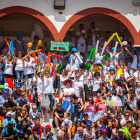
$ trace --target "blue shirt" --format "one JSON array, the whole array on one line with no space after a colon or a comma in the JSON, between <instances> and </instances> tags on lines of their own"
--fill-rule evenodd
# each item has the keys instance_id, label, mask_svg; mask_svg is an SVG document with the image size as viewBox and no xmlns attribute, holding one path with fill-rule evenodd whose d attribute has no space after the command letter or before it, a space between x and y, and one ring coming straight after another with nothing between
<instances>
[{"instance_id":1,"label":"blue shirt","mask_svg":"<svg viewBox=\"0 0 140 140\"><path fill-rule=\"evenodd\" d=\"M8 102L8 93L5 99L2 94L1 96L0 94L0 108L2 108L4 103L7 102Z\"/></svg>"},{"instance_id":2,"label":"blue shirt","mask_svg":"<svg viewBox=\"0 0 140 140\"><path fill-rule=\"evenodd\" d=\"M3 137L9 137L15 135L17 133L18 129L13 127L11 132L8 132L8 127L4 128L3 127L2 134L3 135L5 136Z\"/></svg>"},{"instance_id":3,"label":"blue shirt","mask_svg":"<svg viewBox=\"0 0 140 140\"><path fill-rule=\"evenodd\" d=\"M19 103L19 106L22 107L26 104L28 104L26 103L30 101L29 100L26 96L23 100L20 96L19 98L18 98L16 103Z\"/></svg>"},{"instance_id":4,"label":"blue shirt","mask_svg":"<svg viewBox=\"0 0 140 140\"><path fill-rule=\"evenodd\" d=\"M13 118L9 118L11 119L9 120L7 118L3 120L2 124L3 128L4 126L5 128L8 123L8 121L10 121L14 122L12 123L16 125L16 123L14 119ZM17 126L15 126L15 127L16 127Z\"/></svg>"},{"instance_id":5,"label":"blue shirt","mask_svg":"<svg viewBox=\"0 0 140 140\"><path fill-rule=\"evenodd\" d=\"M50 133L47 138L47 139L46 138L42 132L41 139L42 140L52 140L56 140L55 136L53 135L51 139Z\"/></svg>"},{"instance_id":6,"label":"blue shirt","mask_svg":"<svg viewBox=\"0 0 140 140\"><path fill-rule=\"evenodd\" d=\"M75 134L74 140L80 140L84 139L83 134L82 137L81 137L78 132L77 134Z\"/></svg>"}]
</instances>

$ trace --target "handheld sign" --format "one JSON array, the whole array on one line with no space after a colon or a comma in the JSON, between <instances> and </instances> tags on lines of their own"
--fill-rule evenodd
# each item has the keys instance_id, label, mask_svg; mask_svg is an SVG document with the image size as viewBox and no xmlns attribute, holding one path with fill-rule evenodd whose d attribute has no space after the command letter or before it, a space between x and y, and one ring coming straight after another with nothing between
<instances>
[{"instance_id":1,"label":"handheld sign","mask_svg":"<svg viewBox=\"0 0 140 140\"><path fill-rule=\"evenodd\" d=\"M64 41L52 41L51 39L50 43L50 47L51 45L50 50L53 51L64 51L69 52L69 48L70 42L66 41L68 42Z\"/></svg>"}]
</instances>

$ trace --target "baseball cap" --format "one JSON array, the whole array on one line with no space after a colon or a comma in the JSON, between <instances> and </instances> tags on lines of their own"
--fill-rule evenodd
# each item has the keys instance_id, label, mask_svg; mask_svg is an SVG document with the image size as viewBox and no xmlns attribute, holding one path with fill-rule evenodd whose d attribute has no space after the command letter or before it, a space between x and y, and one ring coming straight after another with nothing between
<instances>
[{"instance_id":1,"label":"baseball cap","mask_svg":"<svg viewBox=\"0 0 140 140\"><path fill-rule=\"evenodd\" d=\"M90 121L87 121L86 125L92 125Z\"/></svg>"},{"instance_id":2,"label":"baseball cap","mask_svg":"<svg viewBox=\"0 0 140 140\"><path fill-rule=\"evenodd\" d=\"M4 89L2 89L3 94L4 93L7 93L8 95L8 90Z\"/></svg>"},{"instance_id":3,"label":"baseball cap","mask_svg":"<svg viewBox=\"0 0 140 140\"><path fill-rule=\"evenodd\" d=\"M121 128L117 131L120 132L124 132L122 128Z\"/></svg>"},{"instance_id":4,"label":"baseball cap","mask_svg":"<svg viewBox=\"0 0 140 140\"><path fill-rule=\"evenodd\" d=\"M21 131L20 129L18 133L23 134L24 134L24 132L21 128Z\"/></svg>"},{"instance_id":5,"label":"baseball cap","mask_svg":"<svg viewBox=\"0 0 140 140\"><path fill-rule=\"evenodd\" d=\"M46 125L45 128L53 128L49 125Z\"/></svg>"},{"instance_id":6,"label":"baseball cap","mask_svg":"<svg viewBox=\"0 0 140 140\"><path fill-rule=\"evenodd\" d=\"M115 48L116 47L112 47L111 51L113 51Z\"/></svg>"},{"instance_id":7,"label":"baseball cap","mask_svg":"<svg viewBox=\"0 0 140 140\"><path fill-rule=\"evenodd\" d=\"M17 85L15 86L20 88L21 87L20 84L15 84Z\"/></svg>"},{"instance_id":8,"label":"baseball cap","mask_svg":"<svg viewBox=\"0 0 140 140\"><path fill-rule=\"evenodd\" d=\"M22 34L17 34L17 38L23 37Z\"/></svg>"},{"instance_id":9,"label":"baseball cap","mask_svg":"<svg viewBox=\"0 0 140 140\"><path fill-rule=\"evenodd\" d=\"M110 71L111 70L115 70L115 68L114 67L110 67L109 70Z\"/></svg>"},{"instance_id":10,"label":"baseball cap","mask_svg":"<svg viewBox=\"0 0 140 140\"><path fill-rule=\"evenodd\" d=\"M13 124L13 121L8 121L8 124Z\"/></svg>"},{"instance_id":11,"label":"baseball cap","mask_svg":"<svg viewBox=\"0 0 140 140\"><path fill-rule=\"evenodd\" d=\"M138 63L137 68L140 67L140 63L139 65Z\"/></svg>"},{"instance_id":12,"label":"baseball cap","mask_svg":"<svg viewBox=\"0 0 140 140\"><path fill-rule=\"evenodd\" d=\"M67 123L68 125L69 121L68 118L65 118L64 123L66 124Z\"/></svg>"},{"instance_id":13,"label":"baseball cap","mask_svg":"<svg viewBox=\"0 0 140 140\"><path fill-rule=\"evenodd\" d=\"M103 129L102 132L104 132L108 133L109 132L105 129Z\"/></svg>"},{"instance_id":14,"label":"baseball cap","mask_svg":"<svg viewBox=\"0 0 140 140\"><path fill-rule=\"evenodd\" d=\"M77 51L79 51L75 48L72 48L72 52Z\"/></svg>"},{"instance_id":15,"label":"baseball cap","mask_svg":"<svg viewBox=\"0 0 140 140\"><path fill-rule=\"evenodd\" d=\"M131 129L131 132L129 133L135 133L138 132L134 129Z\"/></svg>"}]
</instances>

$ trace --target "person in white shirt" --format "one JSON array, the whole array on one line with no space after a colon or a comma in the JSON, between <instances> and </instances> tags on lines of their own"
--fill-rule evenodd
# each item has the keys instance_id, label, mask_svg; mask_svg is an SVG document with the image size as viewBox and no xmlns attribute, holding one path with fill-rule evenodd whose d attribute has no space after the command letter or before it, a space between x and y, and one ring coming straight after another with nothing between
<instances>
[{"instance_id":1,"label":"person in white shirt","mask_svg":"<svg viewBox=\"0 0 140 140\"><path fill-rule=\"evenodd\" d=\"M73 82L74 92L75 90L75 95L79 98L83 97L81 98L84 99L84 95L83 94L84 90L84 86L82 81L78 80L80 79L80 76L77 72L75 75L75 80Z\"/></svg>"},{"instance_id":2,"label":"person in white shirt","mask_svg":"<svg viewBox=\"0 0 140 140\"><path fill-rule=\"evenodd\" d=\"M14 60L16 60L15 56L12 56L12 55L8 53L8 56L7 57L3 57L3 63L5 64L5 68L3 74L4 74L4 78L12 78L13 76L13 63L14 65L16 61Z\"/></svg>"},{"instance_id":3,"label":"person in white shirt","mask_svg":"<svg viewBox=\"0 0 140 140\"><path fill-rule=\"evenodd\" d=\"M72 121L70 120L67 119L69 118L64 118L66 119L62 122L61 127L61 133L64 137L65 133L66 132L67 132L69 140L71 140L71 132L72 128L73 124L72 126Z\"/></svg>"},{"instance_id":4,"label":"person in white shirt","mask_svg":"<svg viewBox=\"0 0 140 140\"><path fill-rule=\"evenodd\" d=\"M130 52L129 51L127 47L125 47L126 52L127 51L129 55L133 57L133 59L132 63L130 67L131 67L129 73L130 75L135 73L137 68L137 55L133 54ZM140 64L140 54L139 52L138 61Z\"/></svg>"},{"instance_id":5,"label":"person in white shirt","mask_svg":"<svg viewBox=\"0 0 140 140\"><path fill-rule=\"evenodd\" d=\"M84 61L85 61L85 57L86 47L86 43L87 35L85 30L84 29L84 25L82 24L79 25L80 30L76 32L77 46L78 51L80 52L82 56Z\"/></svg>"},{"instance_id":6,"label":"person in white shirt","mask_svg":"<svg viewBox=\"0 0 140 140\"><path fill-rule=\"evenodd\" d=\"M30 61L30 57L31 56L27 55L26 56L22 58L22 60L24 68L24 74L25 78L24 76L25 79L32 78L33 78L34 73L33 72L33 68L32 63L34 63L34 61Z\"/></svg>"},{"instance_id":7,"label":"person in white shirt","mask_svg":"<svg viewBox=\"0 0 140 140\"><path fill-rule=\"evenodd\" d=\"M22 58L22 53L23 52L19 51L17 52L18 56L16 59L16 65L15 70L17 80L18 79L23 79L24 73L23 65Z\"/></svg>"},{"instance_id":8,"label":"person in white shirt","mask_svg":"<svg viewBox=\"0 0 140 140\"><path fill-rule=\"evenodd\" d=\"M102 70L101 66L99 71L101 70L101 75L100 72L96 72L93 74L92 69L91 71L93 82L93 96L95 97L96 96L97 98L97 91L100 87L100 83L101 83L104 76L103 72L103 68Z\"/></svg>"},{"instance_id":9,"label":"person in white shirt","mask_svg":"<svg viewBox=\"0 0 140 140\"><path fill-rule=\"evenodd\" d=\"M51 75L50 71L46 71L46 70L48 66L48 63L45 68L42 72L41 74L42 86L43 86L42 89L43 89L42 94L43 92L41 104L43 115L42 113L42 118L44 117L45 113L45 109L49 107L50 107L50 111L51 119L53 119L53 113L54 99L53 92L54 94L53 84L57 74L57 72L55 68L55 65L53 64L54 73L52 77L49 76ZM44 78L44 74L45 72L45 76ZM44 122L44 119L43 120Z\"/></svg>"},{"instance_id":10,"label":"person in white shirt","mask_svg":"<svg viewBox=\"0 0 140 140\"><path fill-rule=\"evenodd\" d=\"M135 80L136 82L140 81L140 64L137 65L137 70L133 75L135 76Z\"/></svg>"}]
</instances>

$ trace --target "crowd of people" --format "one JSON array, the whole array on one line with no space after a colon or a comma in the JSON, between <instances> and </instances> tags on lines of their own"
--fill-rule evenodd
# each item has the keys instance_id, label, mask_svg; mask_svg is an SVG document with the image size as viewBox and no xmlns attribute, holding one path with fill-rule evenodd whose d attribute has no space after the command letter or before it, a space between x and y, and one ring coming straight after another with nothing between
<instances>
[{"instance_id":1,"label":"crowd of people","mask_svg":"<svg viewBox=\"0 0 140 140\"><path fill-rule=\"evenodd\" d=\"M85 59L86 46L90 55L91 48L96 47L97 38L100 36L99 29L95 27L95 23L91 22L91 28L86 33L83 23L79 25L80 30L76 33L77 45L75 46L70 38L69 30L64 40L66 41L70 41L70 51L63 54L62 55L61 59L55 56L59 52L55 51L52 51L53 56L48 56L44 47L37 46L39 39L38 35L34 37L33 45L31 48L24 46L21 33L17 35L17 40L15 40L13 45L14 56L9 51L5 42L0 45L1 50L0 67L0 140L9 140L13 139L20 140L62 140L66 139L81 140L89 140L93 139L106 140L139 140L140 134L140 65L139 63L140 57L138 52L132 48L131 42L125 41L123 33L119 37L123 43L123 47L119 44L115 52L115 43L113 39L102 53L104 42L110 38L110 32L106 31L106 37L100 41L98 50L94 55L94 59L90 58L86 60ZM17 81L12 89L8 85L5 79L8 78L17 79ZM50 115L51 124L43 125L46 120L45 112L47 108ZM24 88L24 82L20 82L24 78L28 83L26 87L31 85L31 92L27 93L27 88ZM34 55L29 53L39 49L42 51L36 53L37 62L39 66L36 65ZM67 60L67 65L63 64L63 59ZM30 106L34 101L37 105ZM55 134L50 130L55 129ZM9 37L6 41L10 42ZM57 101L56 98L60 98Z\"/></svg>"}]
</instances>

